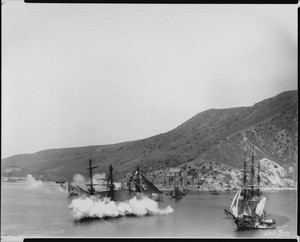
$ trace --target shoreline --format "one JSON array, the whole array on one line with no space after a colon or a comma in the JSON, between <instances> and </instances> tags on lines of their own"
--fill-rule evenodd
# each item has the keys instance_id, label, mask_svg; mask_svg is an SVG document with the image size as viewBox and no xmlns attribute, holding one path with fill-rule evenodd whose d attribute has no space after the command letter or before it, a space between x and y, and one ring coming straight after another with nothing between
<instances>
[{"instance_id":1,"label":"shoreline","mask_svg":"<svg viewBox=\"0 0 300 242\"><path fill-rule=\"evenodd\" d=\"M260 190L265 191L274 191L291 190L297 190L297 187L265 187ZM16 184L26 184L29 182L25 181L3 181L2 179L1 183ZM205 189L206 190L200 189L184 189L187 190L189 192L211 192L211 190ZM46 182L43 184L48 185L55 185L59 186L59 184L54 183L56 182L43 181L41 182ZM168 192L174 189L172 188L158 188L163 192ZM233 190L228 190L230 191L224 190L217 190L215 191L222 192L231 192L239 190L240 189L237 189Z\"/></svg>"},{"instance_id":2,"label":"shoreline","mask_svg":"<svg viewBox=\"0 0 300 242\"><path fill-rule=\"evenodd\" d=\"M276 191L293 190L297 190L297 187L269 187L267 188L263 188L260 190L265 191ZM185 189L189 191L187 192L211 192L211 190L207 190L197 189L194 190L190 189ZM234 192L239 190L240 189L236 189L234 190L217 190L215 191L222 192ZM158 188L163 192L168 192L174 189L162 188Z\"/></svg>"}]
</instances>

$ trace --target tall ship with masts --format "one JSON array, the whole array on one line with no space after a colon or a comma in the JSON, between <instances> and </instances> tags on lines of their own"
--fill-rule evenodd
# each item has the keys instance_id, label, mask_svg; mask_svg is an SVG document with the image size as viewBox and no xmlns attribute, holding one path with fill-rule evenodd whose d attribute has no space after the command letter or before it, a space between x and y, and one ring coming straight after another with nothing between
<instances>
[{"instance_id":1,"label":"tall ship with masts","mask_svg":"<svg viewBox=\"0 0 300 242\"><path fill-rule=\"evenodd\" d=\"M138 165L133 175L130 175L127 185L128 188L132 195L143 196L145 195L153 200L159 202L164 200L165 194L161 191L151 182L146 178L146 174L140 171L140 169Z\"/></svg>"},{"instance_id":2,"label":"tall ship with masts","mask_svg":"<svg viewBox=\"0 0 300 242\"><path fill-rule=\"evenodd\" d=\"M127 187L116 187L114 180L114 171L112 165L110 165L107 177L108 178L102 179L104 182L100 184L95 184L93 181L93 170L99 166L92 166L92 161L93 160L89 159L89 175L90 181L86 185L89 189L82 188L81 186L68 183L68 189L69 195L73 195L96 196L102 198L106 197L113 201L123 201L128 200L136 196L139 198L146 196L156 201L162 201L165 194L158 189L154 184L152 184L140 170L138 165L134 173L129 178L127 183ZM98 185L102 185L102 189L96 189L95 187L100 186ZM103 190L103 184L105 188Z\"/></svg>"},{"instance_id":3,"label":"tall ship with masts","mask_svg":"<svg viewBox=\"0 0 300 242\"><path fill-rule=\"evenodd\" d=\"M266 203L267 197L262 195L261 187L260 182L260 160L255 165L255 158L254 147L251 158L251 164L247 165L246 154L244 159L243 180L243 184L242 189L238 190L234 197L230 207L231 212L225 209L225 213L232 218L239 229L270 229L275 228L275 219L270 218L270 216L266 211Z\"/></svg>"}]
</instances>

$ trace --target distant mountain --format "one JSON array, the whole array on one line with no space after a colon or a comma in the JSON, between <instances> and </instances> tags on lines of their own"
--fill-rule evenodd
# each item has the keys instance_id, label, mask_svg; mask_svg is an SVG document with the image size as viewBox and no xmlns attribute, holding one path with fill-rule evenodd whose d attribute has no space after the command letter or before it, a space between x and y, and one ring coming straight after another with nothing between
<instances>
[{"instance_id":1,"label":"distant mountain","mask_svg":"<svg viewBox=\"0 0 300 242\"><path fill-rule=\"evenodd\" d=\"M163 168L177 166L197 160L218 163L237 169L241 168L245 150L254 148L258 159L265 158L278 164L293 174L295 173L297 159L298 129L298 116L297 91L288 91L257 103L250 107L241 107L225 109L211 109L198 114L176 128L166 133L157 135L146 139L109 145L46 150L31 154L18 155L2 159L2 176L31 174L40 179L71 179L76 172L87 176L88 159L92 157L94 165L99 165L99 173L107 170L111 163L120 176L140 165L141 169L150 172Z\"/></svg>"}]
</instances>

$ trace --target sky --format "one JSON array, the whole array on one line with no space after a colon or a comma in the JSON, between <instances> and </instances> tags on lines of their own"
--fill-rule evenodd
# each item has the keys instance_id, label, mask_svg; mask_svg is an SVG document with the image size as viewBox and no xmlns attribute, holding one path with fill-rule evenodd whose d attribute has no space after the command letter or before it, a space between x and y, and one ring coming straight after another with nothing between
<instances>
[{"instance_id":1,"label":"sky","mask_svg":"<svg viewBox=\"0 0 300 242\"><path fill-rule=\"evenodd\" d=\"M227 108L243 106L249 106L285 91L297 89L297 5L251 5L153 4L46 4L26 3L16 0L7 0L2 6L2 89L1 93L2 117L1 158L24 153L32 153L47 149L110 144L141 139L170 131L197 114L211 108Z\"/></svg>"}]
</instances>

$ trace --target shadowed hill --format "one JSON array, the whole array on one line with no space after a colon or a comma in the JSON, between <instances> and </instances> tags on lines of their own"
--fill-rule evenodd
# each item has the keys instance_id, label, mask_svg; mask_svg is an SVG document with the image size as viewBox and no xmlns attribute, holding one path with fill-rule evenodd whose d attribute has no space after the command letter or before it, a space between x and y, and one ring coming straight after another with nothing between
<instances>
[{"instance_id":1,"label":"shadowed hill","mask_svg":"<svg viewBox=\"0 0 300 242\"><path fill-rule=\"evenodd\" d=\"M225 109L211 109L198 114L176 128L166 133L157 135L146 139L116 144L71 148L46 150L31 154L16 155L2 160L2 175L31 174L42 179L71 179L75 173L87 174L88 160L91 156L94 165L98 165L100 173L107 170L111 163L121 176L139 165L148 172L166 167L175 166L198 159L202 159L227 165L237 168L241 167L245 148L254 146L257 154L260 158L265 157L276 162L286 168L291 170L295 166L297 158L297 134L298 130L297 121L298 110L297 101L297 91L288 91L257 103L250 107L241 107Z\"/></svg>"}]
</instances>

